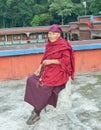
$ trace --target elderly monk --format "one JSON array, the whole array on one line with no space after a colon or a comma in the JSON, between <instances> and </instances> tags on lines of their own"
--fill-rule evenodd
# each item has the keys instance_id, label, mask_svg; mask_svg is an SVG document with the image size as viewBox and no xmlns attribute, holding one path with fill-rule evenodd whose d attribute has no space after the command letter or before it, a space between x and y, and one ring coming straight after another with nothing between
<instances>
[{"instance_id":1,"label":"elderly monk","mask_svg":"<svg viewBox=\"0 0 101 130\"><path fill-rule=\"evenodd\" d=\"M34 73L32 76L28 77L26 85L26 89L25 96L24 100L28 103L34 107L33 112L32 110L31 115L29 118L26 123L29 125L31 125L33 124L40 119L40 113L48 104L53 106L56 107L58 98L58 95L61 90L65 88L65 85L69 79L70 76L73 80L74 78L74 54L71 46L68 41L61 37L62 30L60 26L56 24L54 24L49 28L48 35L48 39L43 57L42 56L41 62L39 67Z\"/></svg>"}]
</instances>

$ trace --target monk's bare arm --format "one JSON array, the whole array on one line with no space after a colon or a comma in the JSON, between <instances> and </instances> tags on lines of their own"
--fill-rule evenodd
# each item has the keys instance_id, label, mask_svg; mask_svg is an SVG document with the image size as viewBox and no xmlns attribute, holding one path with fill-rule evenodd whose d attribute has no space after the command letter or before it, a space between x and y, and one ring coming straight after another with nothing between
<instances>
[{"instance_id":1,"label":"monk's bare arm","mask_svg":"<svg viewBox=\"0 0 101 130\"><path fill-rule=\"evenodd\" d=\"M55 59L48 59L50 60L45 60L41 63L44 65L56 64L60 64L59 60Z\"/></svg>"},{"instance_id":2,"label":"monk's bare arm","mask_svg":"<svg viewBox=\"0 0 101 130\"><path fill-rule=\"evenodd\" d=\"M37 76L39 76L41 71L42 66L53 64L60 64L59 60L55 59L51 59L49 60L45 60L41 63L43 64L40 64L40 65L36 71L33 73Z\"/></svg>"}]
</instances>

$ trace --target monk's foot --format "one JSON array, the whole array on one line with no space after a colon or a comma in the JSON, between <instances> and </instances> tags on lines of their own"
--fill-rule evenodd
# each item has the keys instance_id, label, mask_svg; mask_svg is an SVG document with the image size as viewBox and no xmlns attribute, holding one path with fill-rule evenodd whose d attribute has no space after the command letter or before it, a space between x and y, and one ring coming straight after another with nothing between
<instances>
[{"instance_id":1,"label":"monk's foot","mask_svg":"<svg viewBox=\"0 0 101 130\"><path fill-rule=\"evenodd\" d=\"M40 119L40 116L35 113L33 115L33 112L29 118L26 123L28 124L26 125L32 125Z\"/></svg>"}]
</instances>

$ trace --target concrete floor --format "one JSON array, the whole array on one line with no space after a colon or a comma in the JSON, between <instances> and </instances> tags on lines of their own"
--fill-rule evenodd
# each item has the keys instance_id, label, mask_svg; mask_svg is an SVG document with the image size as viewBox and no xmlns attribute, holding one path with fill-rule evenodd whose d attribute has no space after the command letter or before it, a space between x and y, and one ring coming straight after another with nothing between
<instances>
[{"instance_id":1,"label":"concrete floor","mask_svg":"<svg viewBox=\"0 0 101 130\"><path fill-rule=\"evenodd\" d=\"M71 110L67 111L56 111L54 108L53 111L42 111L41 116L41 118L35 125L29 126L25 123L30 113L33 108L30 105L23 101L24 97L25 90L26 78L25 79L4 81L0 82L0 130L101 130L101 73L99 72L100 73L96 73L77 75L75 77L75 81L72 82L72 106Z\"/></svg>"}]
</instances>

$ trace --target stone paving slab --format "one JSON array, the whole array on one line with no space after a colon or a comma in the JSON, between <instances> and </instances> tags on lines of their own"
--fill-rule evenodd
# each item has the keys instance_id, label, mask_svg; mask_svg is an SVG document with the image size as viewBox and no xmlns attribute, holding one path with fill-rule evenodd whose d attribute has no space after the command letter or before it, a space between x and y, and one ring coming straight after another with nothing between
<instances>
[{"instance_id":1,"label":"stone paving slab","mask_svg":"<svg viewBox=\"0 0 101 130\"><path fill-rule=\"evenodd\" d=\"M41 117L41 118L35 125L29 126L25 123L27 119L30 114L30 112L33 108L23 100L25 91L26 79L17 80L1 81L0 84L0 130L101 130L101 72L97 73L96 73L77 75L75 77L75 81L72 82L72 106L71 110L62 110L58 111L55 109L50 110L46 112L42 110Z\"/></svg>"}]
</instances>

